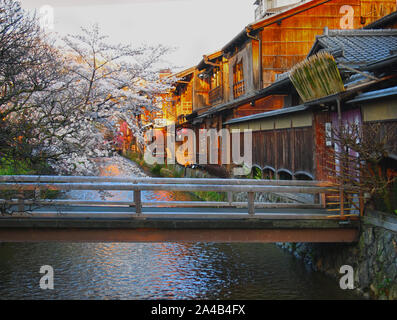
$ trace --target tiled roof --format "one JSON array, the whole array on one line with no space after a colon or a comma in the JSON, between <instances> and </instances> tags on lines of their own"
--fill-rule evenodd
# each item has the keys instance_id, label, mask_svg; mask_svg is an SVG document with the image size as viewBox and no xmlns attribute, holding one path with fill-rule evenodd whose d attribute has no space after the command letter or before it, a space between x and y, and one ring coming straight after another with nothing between
<instances>
[{"instance_id":1,"label":"tiled roof","mask_svg":"<svg viewBox=\"0 0 397 320\"><path fill-rule=\"evenodd\" d=\"M348 103L358 102L374 100L381 98L395 96L397 96L397 87L390 87L392 88L388 88L380 90L372 91L360 94L353 99L349 101L346 102Z\"/></svg>"},{"instance_id":2,"label":"tiled roof","mask_svg":"<svg viewBox=\"0 0 397 320\"><path fill-rule=\"evenodd\" d=\"M350 66L360 66L381 60L396 53L397 51L397 30L330 30L328 33L317 37L316 42L309 54L309 56L322 50L325 50L333 54L337 62L349 65Z\"/></svg>"}]
</instances>

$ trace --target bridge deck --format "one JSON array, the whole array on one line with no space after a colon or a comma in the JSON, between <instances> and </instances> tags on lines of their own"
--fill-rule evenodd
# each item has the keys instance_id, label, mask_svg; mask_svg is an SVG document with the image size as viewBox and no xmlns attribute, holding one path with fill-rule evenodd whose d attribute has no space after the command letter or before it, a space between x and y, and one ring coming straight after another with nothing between
<instances>
[{"instance_id":1,"label":"bridge deck","mask_svg":"<svg viewBox=\"0 0 397 320\"><path fill-rule=\"evenodd\" d=\"M0 241L32 241L115 242L163 242L172 241L195 242L199 241L208 242L355 242L358 236L359 221L353 218L342 221L329 216L328 211L321 209L257 209L255 215L247 215L247 208L143 208L141 216L137 216L134 207L81 206L53 207L48 206L37 209L31 212L0 216Z\"/></svg>"}]
</instances>

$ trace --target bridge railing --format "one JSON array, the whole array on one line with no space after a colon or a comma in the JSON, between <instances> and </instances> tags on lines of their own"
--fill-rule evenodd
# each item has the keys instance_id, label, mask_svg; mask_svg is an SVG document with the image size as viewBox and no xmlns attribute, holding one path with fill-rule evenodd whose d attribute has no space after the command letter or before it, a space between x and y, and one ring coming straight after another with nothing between
<instances>
[{"instance_id":1,"label":"bridge railing","mask_svg":"<svg viewBox=\"0 0 397 320\"><path fill-rule=\"evenodd\" d=\"M0 192L13 190L17 197L13 199L1 199L0 203L19 206L21 210L27 205L77 205L126 206L135 207L136 216L142 215L142 207L146 206L169 207L242 207L248 208L248 214L253 217L256 208L325 208L324 195L333 192L336 186L328 182L318 181L274 180L239 179L214 179L160 178L110 177L54 176L0 176ZM91 200L53 199L42 199L41 192L50 190L66 191L77 190L114 191L132 191L134 195L134 201ZM228 201L174 201L142 202L142 191L178 191L183 192L210 191L228 193ZM316 200L311 203L269 203L255 202L255 193L288 194L312 194ZM232 193L247 193L248 200L239 202L233 201ZM340 214L344 215L343 204Z\"/></svg>"}]
</instances>

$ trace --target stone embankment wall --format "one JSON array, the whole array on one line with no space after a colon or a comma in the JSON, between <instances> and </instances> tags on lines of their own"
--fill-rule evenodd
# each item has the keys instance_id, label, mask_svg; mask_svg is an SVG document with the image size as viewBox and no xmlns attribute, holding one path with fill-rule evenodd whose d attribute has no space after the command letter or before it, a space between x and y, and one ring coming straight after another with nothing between
<instances>
[{"instance_id":1,"label":"stone embankment wall","mask_svg":"<svg viewBox=\"0 0 397 320\"><path fill-rule=\"evenodd\" d=\"M354 284L356 292L361 295L368 298L397 300L397 228L397 218L378 212L371 211L367 213L362 224L360 240L355 244L318 244L296 243L280 243L278 245L287 250L310 265L313 270L322 272L330 276L338 279L344 276L339 273L341 266L346 265L352 266L354 270Z\"/></svg>"}]
</instances>

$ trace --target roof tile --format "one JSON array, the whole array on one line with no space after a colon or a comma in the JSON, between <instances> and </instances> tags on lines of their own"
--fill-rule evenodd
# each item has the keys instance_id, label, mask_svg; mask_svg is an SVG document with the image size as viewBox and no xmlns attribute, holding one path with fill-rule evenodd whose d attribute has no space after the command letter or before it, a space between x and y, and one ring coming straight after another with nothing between
<instances>
[{"instance_id":1,"label":"roof tile","mask_svg":"<svg viewBox=\"0 0 397 320\"><path fill-rule=\"evenodd\" d=\"M322 35L317 38L317 40L320 45L320 50L325 50L330 52L331 54L336 53L335 58L337 62L353 65L359 65L366 64L387 58L393 52L397 49L397 30L330 30L328 35Z\"/></svg>"}]
</instances>

